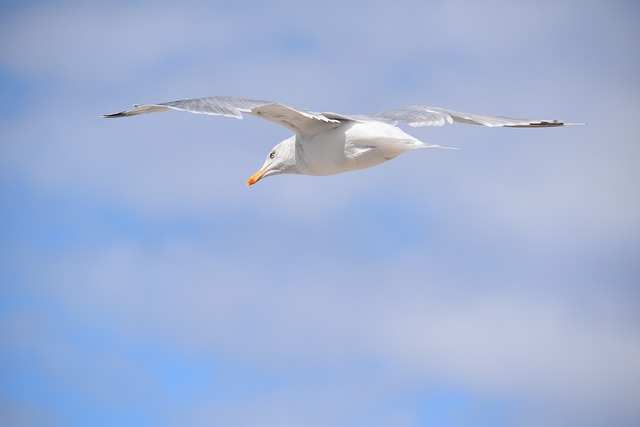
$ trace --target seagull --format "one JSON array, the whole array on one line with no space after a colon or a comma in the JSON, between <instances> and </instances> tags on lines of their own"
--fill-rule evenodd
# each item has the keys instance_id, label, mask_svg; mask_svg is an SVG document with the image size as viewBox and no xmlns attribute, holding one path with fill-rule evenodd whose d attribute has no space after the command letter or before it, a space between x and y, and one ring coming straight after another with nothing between
<instances>
[{"instance_id":1,"label":"seagull","mask_svg":"<svg viewBox=\"0 0 640 427\"><path fill-rule=\"evenodd\" d=\"M450 148L422 142L396 126L401 122L413 127L438 126L455 122L493 127L532 128L579 125L584 123L568 123L556 120L533 120L460 112L437 107L415 106L384 111L372 116L360 115L346 115L327 112L319 113L275 102L220 96L209 97L179 100L155 104L136 104L133 109L100 117L105 118L117 118L171 110L187 111L191 113L230 117L242 119L242 113L250 114L276 123L292 131L294 135L276 145L269 153L262 167L248 179L247 186L252 185L266 177L281 174L300 174L322 176L335 174L372 167L392 159L407 151L422 148Z\"/></svg>"}]
</instances>

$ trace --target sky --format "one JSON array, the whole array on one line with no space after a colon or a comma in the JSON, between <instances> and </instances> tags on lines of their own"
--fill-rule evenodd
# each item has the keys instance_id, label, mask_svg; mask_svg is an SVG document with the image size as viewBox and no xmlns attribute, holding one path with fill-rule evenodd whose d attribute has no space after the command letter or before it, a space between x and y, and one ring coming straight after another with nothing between
<instances>
[{"instance_id":1,"label":"sky","mask_svg":"<svg viewBox=\"0 0 640 427\"><path fill-rule=\"evenodd\" d=\"M311 2L280 0L269 1L6 1L0 4L0 409L0 424L10 426L146 426L527 427L542 426L627 427L640 425L640 146L638 142L640 107L640 7L635 1L482 1ZM173 112L106 121L97 116L127 109L132 105L214 95L267 99L316 111L363 115L410 105L428 105L478 113L589 123L578 127L538 129L497 129L459 124L407 130L421 140L459 150L415 150L374 168L327 177L278 175L247 188L245 180L260 167L272 146L291 135L288 130L253 117L238 120Z\"/></svg>"}]
</instances>

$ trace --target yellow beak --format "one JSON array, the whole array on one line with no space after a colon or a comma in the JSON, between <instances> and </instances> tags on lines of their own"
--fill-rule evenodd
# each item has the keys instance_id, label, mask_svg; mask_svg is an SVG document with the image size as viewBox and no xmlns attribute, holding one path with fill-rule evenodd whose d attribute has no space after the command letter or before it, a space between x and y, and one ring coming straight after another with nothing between
<instances>
[{"instance_id":1,"label":"yellow beak","mask_svg":"<svg viewBox=\"0 0 640 427\"><path fill-rule=\"evenodd\" d=\"M262 169L261 169L255 173L249 178L247 182L247 186L250 186L254 184L260 180L266 171L264 168Z\"/></svg>"}]
</instances>

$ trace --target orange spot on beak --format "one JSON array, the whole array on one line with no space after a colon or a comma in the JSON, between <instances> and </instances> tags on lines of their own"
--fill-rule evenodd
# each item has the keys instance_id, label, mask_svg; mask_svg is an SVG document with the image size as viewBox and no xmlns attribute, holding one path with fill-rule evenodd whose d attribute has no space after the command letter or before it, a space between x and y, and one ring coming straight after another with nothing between
<instances>
[{"instance_id":1,"label":"orange spot on beak","mask_svg":"<svg viewBox=\"0 0 640 427\"><path fill-rule=\"evenodd\" d=\"M265 169L261 169L250 177L247 182L247 186L250 186L254 184L260 180L263 176L266 171Z\"/></svg>"}]
</instances>

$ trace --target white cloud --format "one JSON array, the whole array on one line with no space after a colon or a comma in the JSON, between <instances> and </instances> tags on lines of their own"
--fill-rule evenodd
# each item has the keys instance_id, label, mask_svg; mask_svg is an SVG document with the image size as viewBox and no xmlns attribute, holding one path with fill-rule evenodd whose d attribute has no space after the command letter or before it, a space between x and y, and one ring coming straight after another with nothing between
<instances>
[{"instance_id":1,"label":"white cloud","mask_svg":"<svg viewBox=\"0 0 640 427\"><path fill-rule=\"evenodd\" d=\"M435 272L428 276L413 263L373 266L356 259L341 259L320 249L302 248L302 253L290 254L281 242L274 241L278 228L253 236L236 236L232 245L220 242L221 248L196 247L178 242L153 248L136 245L113 246L109 251L57 256L42 264L36 282L47 284L38 290L76 317L144 346L176 348L196 359L229 359L262 372L299 374L321 371L339 372L364 363L381 366L386 373L373 389L384 394L412 392L417 383L447 381L485 396L497 396L524 405L524 412L545 408L565 422L580 420L586 425L601 425L608 419L635 419L640 375L636 361L640 353L636 326L607 307L547 289L535 294L486 288L461 295L457 276L447 277ZM300 414L285 414L293 397L306 401L317 382L284 383L281 398L270 394L245 403L267 417L294 416L292 422L308 419ZM385 397L365 396L360 404L331 413L332 417L344 410L348 420ZM233 411L218 411L228 403L203 396L221 417L234 417ZM359 388L367 373L346 380L350 387ZM330 399L312 406L309 411L319 411ZM336 381L329 381L327 393L335 393ZM254 244L269 241L264 251ZM593 408L583 420L584 408ZM244 258L244 268L234 260Z\"/></svg>"},{"instance_id":2,"label":"white cloud","mask_svg":"<svg viewBox=\"0 0 640 427\"><path fill-rule=\"evenodd\" d=\"M177 8L161 3L147 4L143 3L127 4L115 2L89 5L82 2L63 2L54 4L36 4L6 17L3 24L2 51L3 60L20 72L61 78L96 82L106 78L122 80L133 73L139 79L160 61L178 58L181 53L192 53L206 46L210 49L222 46L233 36L226 21L216 14L199 12L198 8Z\"/></svg>"}]
</instances>

